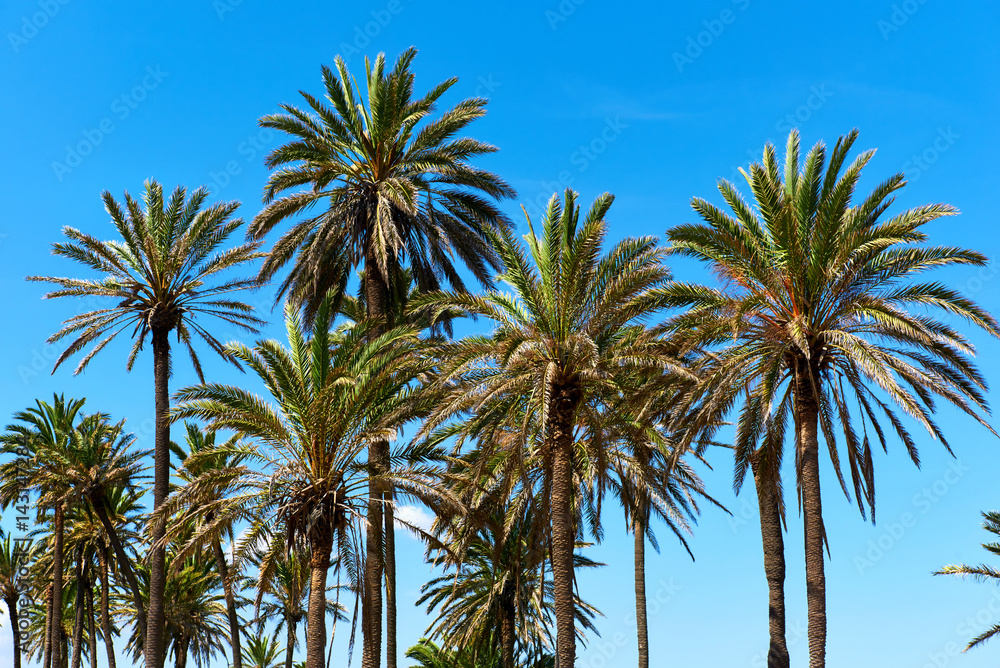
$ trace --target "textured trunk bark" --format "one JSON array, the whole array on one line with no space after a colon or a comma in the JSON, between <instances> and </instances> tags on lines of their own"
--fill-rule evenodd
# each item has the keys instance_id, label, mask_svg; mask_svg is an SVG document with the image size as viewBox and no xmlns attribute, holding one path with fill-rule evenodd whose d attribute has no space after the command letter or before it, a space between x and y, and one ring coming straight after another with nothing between
<instances>
[{"instance_id":1,"label":"textured trunk bark","mask_svg":"<svg viewBox=\"0 0 1000 668\"><path fill-rule=\"evenodd\" d=\"M289 617L286 617L286 645L285 668L293 668L293 649L295 644L296 634L296 625L293 619Z\"/></svg>"},{"instance_id":2,"label":"textured trunk bark","mask_svg":"<svg viewBox=\"0 0 1000 668\"><path fill-rule=\"evenodd\" d=\"M112 627L110 619L110 607L109 603L110 591L108 556L107 546L100 544L98 550L98 554L100 562L101 598L100 604L101 610L101 623L108 663L108 668L116 668L116 663Z\"/></svg>"},{"instance_id":3,"label":"textured trunk bark","mask_svg":"<svg viewBox=\"0 0 1000 668\"><path fill-rule=\"evenodd\" d=\"M15 595L4 599L10 619L13 639L13 668L21 668L21 645L20 630L18 624L17 596Z\"/></svg>"},{"instance_id":4,"label":"textured trunk bark","mask_svg":"<svg viewBox=\"0 0 1000 668\"><path fill-rule=\"evenodd\" d=\"M806 371L798 371L796 378L796 402L798 438L801 451L800 457L802 488L802 498L808 615L809 668L825 668L826 616L824 546L824 530L820 491L818 427L818 404Z\"/></svg>"},{"instance_id":5,"label":"textured trunk bark","mask_svg":"<svg viewBox=\"0 0 1000 668\"><path fill-rule=\"evenodd\" d=\"M767 662L768 668L789 668L790 661L786 641L785 600L784 596L785 562L782 525L776 487L773 481L767 480L756 459L752 463L752 467L758 500L765 572L769 594L769 646Z\"/></svg>"},{"instance_id":6,"label":"textured trunk bark","mask_svg":"<svg viewBox=\"0 0 1000 668\"><path fill-rule=\"evenodd\" d=\"M53 644L52 625L52 617L54 608L53 603L52 587L51 584L46 589L46 616L45 635L43 664L44 668L52 668L52 648Z\"/></svg>"},{"instance_id":7,"label":"textured trunk bark","mask_svg":"<svg viewBox=\"0 0 1000 668\"><path fill-rule=\"evenodd\" d=\"M394 536L394 502L392 492L390 488L386 493L386 503L383 511L384 515L385 571L386 590L385 594L386 606L386 668L397 668L397 629L396 622L397 616L396 593L395 545Z\"/></svg>"},{"instance_id":8,"label":"textured trunk bark","mask_svg":"<svg viewBox=\"0 0 1000 668\"><path fill-rule=\"evenodd\" d=\"M153 511L157 510L167 497L169 477L169 454L170 430L168 414L169 406L169 393L168 388L170 369L169 329L159 326L152 326L155 398L155 426L154 485ZM145 642L145 668L162 668L165 657L164 646L164 627L165 621L164 598L166 577L165 564L165 548L161 543L165 534L165 519L160 517L153 522L149 560L150 568L149 601Z\"/></svg>"},{"instance_id":9,"label":"textured trunk bark","mask_svg":"<svg viewBox=\"0 0 1000 668\"><path fill-rule=\"evenodd\" d=\"M221 545L220 540L213 540L213 548L220 576L222 580L230 630L233 659L232 668L242 668L242 659L240 629L232 584L229 578L229 571Z\"/></svg>"},{"instance_id":10,"label":"textured trunk bark","mask_svg":"<svg viewBox=\"0 0 1000 668\"><path fill-rule=\"evenodd\" d=\"M646 519L643 512L637 512L637 517L633 527L634 541L634 577L637 633L638 663L639 668L648 668L649 664L648 630L646 592L645 561L645 531L644 527Z\"/></svg>"},{"instance_id":11,"label":"textured trunk bark","mask_svg":"<svg viewBox=\"0 0 1000 668\"><path fill-rule=\"evenodd\" d=\"M311 547L310 566L311 570L306 635L306 661L305 668L325 668L324 654L326 643L326 628L325 624L326 604L326 585L332 547L332 538L321 541L315 541Z\"/></svg>"},{"instance_id":12,"label":"textured trunk bark","mask_svg":"<svg viewBox=\"0 0 1000 668\"><path fill-rule=\"evenodd\" d=\"M572 668L575 664L575 608L573 599L575 534L573 506L573 423L577 401L574 393L563 390L553 390L549 418L550 445L552 454L551 527L552 561L555 611L557 632L556 661L558 668Z\"/></svg>"},{"instance_id":13,"label":"textured trunk bark","mask_svg":"<svg viewBox=\"0 0 1000 668\"><path fill-rule=\"evenodd\" d=\"M76 582L75 605L74 603L75 613L72 643L72 659L71 664L72 668L80 668L82 657L83 631L85 604L84 579L82 566L83 562L82 555L78 553L75 569Z\"/></svg>"},{"instance_id":14,"label":"textured trunk bark","mask_svg":"<svg viewBox=\"0 0 1000 668\"><path fill-rule=\"evenodd\" d=\"M363 639L362 668L379 668L381 664L382 634L382 580L384 568L384 521L383 504L388 491L382 482L373 480L369 485L369 502L367 516L364 599L362 607L362 625ZM379 269L375 253L370 242L365 254L365 292L368 316L373 317L387 317L388 288L385 279ZM387 442L378 442L369 447L369 470L376 474L387 471L389 462L389 450ZM382 331L380 326L375 332Z\"/></svg>"},{"instance_id":15,"label":"textured trunk bark","mask_svg":"<svg viewBox=\"0 0 1000 668\"><path fill-rule=\"evenodd\" d=\"M64 512L62 504L56 504L54 511L54 539L53 562L52 601L52 626L51 630L52 646L52 666L62 666L63 634L62 624L63 606L62 594L63 574L63 540Z\"/></svg>"},{"instance_id":16,"label":"textured trunk bark","mask_svg":"<svg viewBox=\"0 0 1000 668\"><path fill-rule=\"evenodd\" d=\"M515 638L516 608L512 601L505 600L501 607L502 613L500 635L501 633L501 662L502 668L516 668L514 661Z\"/></svg>"},{"instance_id":17,"label":"textured trunk bark","mask_svg":"<svg viewBox=\"0 0 1000 668\"><path fill-rule=\"evenodd\" d=\"M91 503L106 532L118 562L118 569L128 584L133 601L137 611L140 639L145 648L145 635L147 624L146 609L140 589L131 565L131 559L124 549L116 530L111 522L104 499L97 499ZM107 580L107 554L105 549L103 554L105 561L104 579ZM104 582L105 590L108 586L108 582ZM102 606L107 605L102 599ZM114 668L113 661L110 666ZM102 593L102 598L106 595Z\"/></svg>"},{"instance_id":18,"label":"textured trunk bark","mask_svg":"<svg viewBox=\"0 0 1000 668\"><path fill-rule=\"evenodd\" d=\"M85 572L85 579L87 583L86 593L88 646L88 652L91 664L91 668L98 668L97 647L97 639L95 625L94 589L91 581L90 566L90 562L88 562Z\"/></svg>"},{"instance_id":19,"label":"textured trunk bark","mask_svg":"<svg viewBox=\"0 0 1000 668\"><path fill-rule=\"evenodd\" d=\"M189 644L189 639L184 639L178 643L175 649L176 654L175 659L175 668L185 668L186 664Z\"/></svg>"}]
</instances>

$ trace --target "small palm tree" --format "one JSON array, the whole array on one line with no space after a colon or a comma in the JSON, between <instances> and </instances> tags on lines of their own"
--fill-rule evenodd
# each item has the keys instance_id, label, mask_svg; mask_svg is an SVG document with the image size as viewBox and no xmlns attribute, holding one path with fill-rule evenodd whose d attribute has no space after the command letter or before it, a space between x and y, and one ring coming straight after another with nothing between
<instances>
[{"instance_id":1,"label":"small palm tree","mask_svg":"<svg viewBox=\"0 0 1000 668\"><path fill-rule=\"evenodd\" d=\"M246 640L247 644L246 656L247 660L247 668L280 668L281 664L279 660L282 651L275 636L268 639L266 635L257 635L247 634Z\"/></svg>"},{"instance_id":2,"label":"small palm tree","mask_svg":"<svg viewBox=\"0 0 1000 668\"><path fill-rule=\"evenodd\" d=\"M0 528L0 598L6 607L10 621L13 644L13 668L21 668L21 657L22 653L21 640L22 635L19 629L18 601L27 591L26 577L22 573L22 569L27 570L27 566L33 559L30 547L26 547L15 542L11 536L6 534Z\"/></svg>"},{"instance_id":3,"label":"small palm tree","mask_svg":"<svg viewBox=\"0 0 1000 668\"><path fill-rule=\"evenodd\" d=\"M598 197L581 223L575 192L567 190L562 202L554 195L545 214L541 236L532 231L526 236L527 249L507 229L496 234L495 243L506 269L498 276L514 293L491 291L483 295L434 295L416 300L440 308L455 308L490 320L494 327L492 333L441 345L438 351L441 366L439 386L449 394L424 429L425 433L456 416L469 414L473 422L511 425L511 416L525 415L524 425L537 424L540 435L536 464L544 470L545 505L535 512L550 518L551 552L559 666L574 666L576 636L573 594L573 557L576 540L575 454L579 424L597 424L605 399L618 394L621 380L638 369L660 369L672 363L663 355L642 321L656 314L663 304L660 292L670 278L661 261L664 255L654 238L626 239L601 255L607 228L605 217L613 199L609 194ZM514 451L529 452L528 429L512 431L521 438ZM491 447L503 441L490 438L479 447Z\"/></svg>"},{"instance_id":4,"label":"small palm tree","mask_svg":"<svg viewBox=\"0 0 1000 668\"><path fill-rule=\"evenodd\" d=\"M390 327L399 268L407 264L420 291L437 290L443 281L458 291L466 289L454 263L455 256L484 285L498 260L489 242L489 232L509 224L493 201L513 196L514 192L499 176L472 166L472 159L497 151L494 146L457 135L485 113L486 99L466 99L434 120L427 120L441 97L458 81L454 77L436 86L424 96L414 100L412 64L417 52L411 48L402 53L389 72L383 54L365 62L366 106L342 57L335 60L335 71L322 67L326 103L302 92L309 109L282 104L283 113L262 117L261 126L287 133L293 140L268 154L267 167L275 169L264 193L265 208L254 220L248 233L260 240L280 222L303 213L320 203L322 210L297 222L277 240L261 270L260 279L268 280L290 261L293 267L278 289L277 300L286 295L311 316L330 289L343 289L351 266L364 265L363 289L369 316L384 318ZM363 668L380 666L381 651L382 507L392 510L388 490L374 489L369 507ZM395 668L394 573L388 573L389 618L387 664ZM388 468L388 445L376 442L370 455L376 471ZM392 516L383 525L393 532ZM282 192L307 187L279 197Z\"/></svg>"},{"instance_id":5,"label":"small palm tree","mask_svg":"<svg viewBox=\"0 0 1000 668\"><path fill-rule=\"evenodd\" d=\"M333 565L353 578L363 570L356 538L368 499L363 491L373 474L357 458L376 439L386 439L418 410L419 392L412 387L424 364L410 352L411 331L395 329L374 337L371 323L334 336L330 331L335 298L332 294L321 304L310 332L304 329L296 308L286 307L287 347L276 341L259 341L254 347L233 343L226 350L257 374L267 387L271 402L233 385L207 384L180 390L174 416L206 420L209 430L231 429L242 444L227 447L228 453L245 459L245 464L212 470L180 489L163 510L199 517L212 510L213 521L203 521L184 549L184 554L221 527L243 519L251 524L237 550L237 562L274 532L280 533L287 549L311 555L306 651L308 668L323 668L326 641L327 579L335 546L339 557ZM381 475L403 489L426 496L446 496L436 488L430 467L411 467L404 473L392 469ZM219 499L209 505L202 502L207 498ZM225 497L217 493L221 487L227 490ZM199 456L217 456L217 450Z\"/></svg>"},{"instance_id":6,"label":"small palm tree","mask_svg":"<svg viewBox=\"0 0 1000 668\"><path fill-rule=\"evenodd\" d=\"M974 348L954 326L922 309L937 309L999 337L997 320L971 300L939 282L919 282L915 276L934 267L957 265L985 266L988 258L977 252L949 246L927 246L926 223L958 212L951 206L933 203L884 217L905 178L898 173L880 184L862 202L851 205L855 188L874 151L863 152L841 173L858 132L839 138L827 165L825 145L817 142L800 164L798 132L790 132L782 177L773 145L766 146L761 164L752 164L746 178L756 204L749 207L731 183L722 179L718 187L732 215L697 197L691 204L704 222L677 226L667 232L672 253L705 261L722 280L720 288L678 283L668 289L671 305L690 309L668 323L678 337L693 347L711 348L701 389L691 395L703 419L718 420L718 415L739 403L735 445L737 490L752 467L766 489L775 492L787 424L793 423L797 482L804 526L810 668L825 666L826 624L823 520L820 491L819 440L821 432L843 491L849 493L841 468L836 422L843 437L854 496L862 514L874 516L875 488L871 435L886 449L885 421L901 440L914 463L920 464L915 442L894 409L893 404L951 449L933 417L939 397L986 426L985 379L973 363Z\"/></svg>"},{"instance_id":7,"label":"small palm tree","mask_svg":"<svg viewBox=\"0 0 1000 668\"><path fill-rule=\"evenodd\" d=\"M45 297L98 297L119 300L112 306L83 313L68 319L61 330L48 339L52 343L74 335L73 341L57 359L53 371L71 356L94 343L75 370L80 373L95 355L122 332L130 328L134 342L125 367L130 370L148 338L152 342L156 420L153 509L158 508L167 496L169 477L169 380L171 364L169 335L173 332L189 353L195 372L202 378L201 365L193 347L194 337L201 338L208 346L229 360L220 342L196 318L211 315L244 330L254 332L263 322L252 315L252 307L233 298L233 293L252 288L254 280L220 276L257 259L259 243L250 243L224 250L226 239L242 226L242 220L232 217L240 204L234 201L203 208L209 192L201 188L188 195L185 188L177 187L167 201L160 183L148 180L141 204L126 193L123 207L106 190L101 197L120 239L106 242L67 225L63 231L70 241L53 245L53 254L69 258L103 275L99 280L33 276L27 280L53 283L59 287ZM164 526L158 522L152 527L151 582L145 667L160 668L164 654L163 640L165 571Z\"/></svg>"},{"instance_id":8,"label":"small palm tree","mask_svg":"<svg viewBox=\"0 0 1000 668\"><path fill-rule=\"evenodd\" d=\"M64 477L68 443L85 400L66 399L61 395L54 395L52 404L36 401L36 406L14 414L15 422L8 426L2 439L4 452L14 454L14 458L0 465L0 507L5 508L20 500L26 491L33 490L40 495L35 507L42 512L52 510L52 576L50 598L54 602L51 608L52 616L47 625L49 633L46 638L52 653L52 661L58 665L62 660L63 599L64 525L66 502L71 495L71 488Z\"/></svg>"},{"instance_id":9,"label":"small palm tree","mask_svg":"<svg viewBox=\"0 0 1000 668\"><path fill-rule=\"evenodd\" d=\"M1000 585L1000 569L986 564L972 565L958 564L956 565L947 565L934 573L934 575L946 575L964 578L968 577L980 582L989 582ZM995 637L1000 637L1000 623L996 623L979 635L970 640L967 645L966 650L976 647ZM982 513L984 519L983 528L995 537L1000 537L1000 513L993 511ZM994 556L1000 556L1000 542L990 542L981 546Z\"/></svg>"}]
</instances>

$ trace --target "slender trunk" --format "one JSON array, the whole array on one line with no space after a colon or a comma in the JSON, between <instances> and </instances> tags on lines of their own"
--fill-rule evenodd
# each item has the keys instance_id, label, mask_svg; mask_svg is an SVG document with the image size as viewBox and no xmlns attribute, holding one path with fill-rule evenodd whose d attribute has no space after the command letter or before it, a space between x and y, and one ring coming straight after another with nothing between
<instances>
[{"instance_id":1,"label":"slender trunk","mask_svg":"<svg viewBox=\"0 0 1000 668\"><path fill-rule=\"evenodd\" d=\"M311 547L310 562L310 585L307 618L306 639L306 661L305 668L325 668L324 654L326 647L326 627L325 623L327 574L330 566L330 557L332 549L332 536L328 536L320 540L314 541Z\"/></svg>"},{"instance_id":2,"label":"slender trunk","mask_svg":"<svg viewBox=\"0 0 1000 668\"><path fill-rule=\"evenodd\" d=\"M808 614L809 668L825 668L826 616L824 547L825 533L822 516L819 468L819 449L817 428L818 406L807 372L799 370L796 379L796 397L797 423L801 470L805 557Z\"/></svg>"},{"instance_id":3,"label":"slender trunk","mask_svg":"<svg viewBox=\"0 0 1000 668\"><path fill-rule=\"evenodd\" d=\"M89 560L85 570L85 578L87 585L86 589L87 619L88 645L88 652L91 664L91 668L98 668L97 649L97 639L95 625L94 589L91 581L90 566Z\"/></svg>"},{"instance_id":4,"label":"slender trunk","mask_svg":"<svg viewBox=\"0 0 1000 668\"><path fill-rule=\"evenodd\" d=\"M752 467L758 500L765 570L769 594L769 631L770 637L767 664L768 668L789 668L790 661L786 641L785 601L784 594L785 562L782 524L776 482L760 470L759 461L755 458L752 462Z\"/></svg>"},{"instance_id":5,"label":"slender trunk","mask_svg":"<svg viewBox=\"0 0 1000 668\"><path fill-rule=\"evenodd\" d=\"M101 626L104 639L108 663L108 668L116 668L116 664L109 604L110 588L107 545L99 544L98 551L100 563L101 595Z\"/></svg>"},{"instance_id":6,"label":"slender trunk","mask_svg":"<svg viewBox=\"0 0 1000 668\"><path fill-rule=\"evenodd\" d=\"M10 619L13 642L13 668L21 668L21 643L20 630L18 625L17 594L4 598Z\"/></svg>"},{"instance_id":7,"label":"slender trunk","mask_svg":"<svg viewBox=\"0 0 1000 668\"><path fill-rule=\"evenodd\" d=\"M69 637L64 628L60 635L60 642L61 646L60 657L62 668L68 668L69 654L68 648L69 642Z\"/></svg>"},{"instance_id":8,"label":"slender trunk","mask_svg":"<svg viewBox=\"0 0 1000 668\"><path fill-rule=\"evenodd\" d=\"M394 534L394 506L391 488L387 484L386 499L386 504L383 510L385 522L384 535L385 548L386 614L386 668L397 668L397 629L396 622L397 614L396 591L395 547Z\"/></svg>"},{"instance_id":9,"label":"slender trunk","mask_svg":"<svg viewBox=\"0 0 1000 668\"><path fill-rule=\"evenodd\" d=\"M78 549L75 573L76 577L75 610L75 614L72 644L72 668L80 668L82 657L83 631L85 604L84 591L83 560L82 555Z\"/></svg>"},{"instance_id":10,"label":"slender trunk","mask_svg":"<svg viewBox=\"0 0 1000 668\"><path fill-rule=\"evenodd\" d=\"M51 660L52 656L53 637L52 632L52 619L54 607L53 602L52 587L51 584L46 588L46 615L45 634L44 651L43 668L51 668L52 664Z\"/></svg>"},{"instance_id":11,"label":"slender trunk","mask_svg":"<svg viewBox=\"0 0 1000 668\"><path fill-rule=\"evenodd\" d=\"M153 511L158 510L167 497L169 477L169 455L170 429L168 413L169 407L168 383L170 371L169 328L153 325L152 332L155 396L155 425L154 486ZM165 621L164 598L166 578L164 537L165 533L165 518L156 515L153 523L149 556L150 579L149 584L149 601L145 642L145 668L162 668L164 657L164 627Z\"/></svg>"},{"instance_id":12,"label":"slender trunk","mask_svg":"<svg viewBox=\"0 0 1000 668\"><path fill-rule=\"evenodd\" d=\"M633 524L634 544L634 581L637 631L638 659L638 668L649 668L648 628L647 615L645 564L645 524L646 518L644 512L637 511L637 517Z\"/></svg>"},{"instance_id":13,"label":"slender trunk","mask_svg":"<svg viewBox=\"0 0 1000 668\"><path fill-rule=\"evenodd\" d=\"M296 639L296 624L291 616L286 616L286 645L285 668L292 668L293 664L293 649Z\"/></svg>"},{"instance_id":14,"label":"slender trunk","mask_svg":"<svg viewBox=\"0 0 1000 668\"><path fill-rule=\"evenodd\" d=\"M189 639L185 638L177 643L175 647L175 668L185 668L186 664L189 644Z\"/></svg>"},{"instance_id":15,"label":"slender trunk","mask_svg":"<svg viewBox=\"0 0 1000 668\"><path fill-rule=\"evenodd\" d=\"M551 557L553 573L554 599L557 632L556 653L556 665L560 668L572 668L575 664L575 608L573 599L575 534L573 504L573 434L572 430L577 400L575 391L553 388L553 403L549 412L552 461L551 506Z\"/></svg>"},{"instance_id":16,"label":"slender trunk","mask_svg":"<svg viewBox=\"0 0 1000 668\"><path fill-rule=\"evenodd\" d=\"M369 484L369 500L367 516L365 574L362 610L362 625L363 637L362 668L381 668L382 623L382 581L384 562L383 504L389 490L380 480L372 480ZM365 292L368 316L373 317L387 317L388 286L380 270L373 246L369 242L365 255ZM389 469L389 444L380 441L369 446L369 471L376 476ZM378 326L374 332L378 333L384 329Z\"/></svg>"},{"instance_id":17,"label":"slender trunk","mask_svg":"<svg viewBox=\"0 0 1000 668\"><path fill-rule=\"evenodd\" d=\"M513 600L513 582L505 583L504 599L500 606L502 612L500 633L501 637L501 668L515 668L514 658L515 638L516 610Z\"/></svg>"},{"instance_id":18,"label":"slender trunk","mask_svg":"<svg viewBox=\"0 0 1000 668\"><path fill-rule=\"evenodd\" d=\"M51 665L57 667L62 665L63 635L62 623L63 607L62 593L63 575L63 538L64 512L62 504L58 503L55 507L54 514L54 538L52 592L52 625L51 630L52 646Z\"/></svg>"},{"instance_id":19,"label":"slender trunk","mask_svg":"<svg viewBox=\"0 0 1000 668\"><path fill-rule=\"evenodd\" d=\"M220 541L216 539L212 543L220 576L222 580L228 615L231 639L233 659L232 668L242 668L242 660L240 628L233 589L229 576L229 572Z\"/></svg>"},{"instance_id":20,"label":"slender trunk","mask_svg":"<svg viewBox=\"0 0 1000 668\"><path fill-rule=\"evenodd\" d=\"M91 504L103 526L117 558L119 571L125 579L129 587L137 612L140 641L145 647L146 610L141 591L131 565L131 559L124 549L116 530L111 522L105 499L96 499ZM104 573L105 580L107 579L107 553L105 548L103 555L105 560ZM104 585L106 590L108 585L106 580ZM102 607L107 605L102 599ZM109 667L115 668L112 662ZM101 594L103 599L106 594Z\"/></svg>"}]
</instances>

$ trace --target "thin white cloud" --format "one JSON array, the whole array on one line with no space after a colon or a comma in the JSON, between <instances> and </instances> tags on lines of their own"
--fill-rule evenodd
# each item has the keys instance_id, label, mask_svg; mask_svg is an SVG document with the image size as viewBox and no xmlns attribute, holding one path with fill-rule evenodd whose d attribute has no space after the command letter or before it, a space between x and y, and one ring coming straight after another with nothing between
<instances>
[{"instance_id":1,"label":"thin white cloud","mask_svg":"<svg viewBox=\"0 0 1000 668\"><path fill-rule=\"evenodd\" d=\"M405 526L402 522L415 526L425 531L429 531L434 519L434 515L425 508L420 506L412 505L399 505L394 512L396 529L407 529L411 536L413 531L409 531L409 527Z\"/></svg>"}]
</instances>

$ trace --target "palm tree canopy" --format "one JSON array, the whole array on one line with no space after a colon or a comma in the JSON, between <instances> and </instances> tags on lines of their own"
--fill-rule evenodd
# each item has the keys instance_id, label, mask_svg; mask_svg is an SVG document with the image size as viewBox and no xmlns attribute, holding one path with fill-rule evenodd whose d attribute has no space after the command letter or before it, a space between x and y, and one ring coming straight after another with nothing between
<instances>
[{"instance_id":1,"label":"palm tree canopy","mask_svg":"<svg viewBox=\"0 0 1000 668\"><path fill-rule=\"evenodd\" d=\"M303 91L308 110L282 103L284 113L264 116L259 125L289 134L293 140L269 153L266 166L279 169L270 177L264 196L266 207L250 225L249 236L259 240L282 221L322 203L323 210L296 223L279 238L262 268L260 278L265 281L295 257L291 272L279 287L277 298L287 295L313 313L328 290L346 281L348 269L362 262L390 288L396 264L408 264L421 291L437 290L442 278L455 289L465 289L454 263L455 256L484 284L497 260L488 240L488 232L510 224L492 201L513 196L514 192L500 177L472 166L470 160L498 149L488 144L458 135L473 121L485 115L486 99L468 98L433 120L428 120L440 98L458 81L454 77L436 86L423 97L414 99L414 76L410 69L417 52L412 48L402 53L391 70L387 70L384 53L365 61L366 105L343 59L337 56L334 70L322 67L326 104ZM282 192L302 186L309 188L279 197Z\"/></svg>"},{"instance_id":2,"label":"palm tree canopy","mask_svg":"<svg viewBox=\"0 0 1000 668\"><path fill-rule=\"evenodd\" d=\"M178 186L166 201L160 183L146 181L142 203L125 193L123 206L106 190L101 197L120 238L105 242L68 225L63 230L69 242L53 244L53 254L73 260L104 275L98 279L85 279L31 276L27 280L53 283L59 288L45 295L46 299L61 297L104 297L119 301L112 306L85 312L66 320L62 329L48 339L50 343L72 335L76 337L56 361L54 370L73 354L98 341L82 359L74 373L82 372L93 357L120 333L130 328L134 343L125 368L130 370L149 333L154 329L174 330L188 351L198 376L202 377L201 365L192 345L194 333L213 349L228 359L221 343L196 321L196 315L214 316L252 333L264 322L252 315L252 306L232 298L230 294L253 287L256 282L243 278L222 278L218 275L259 258L259 243L252 242L228 249L222 249L229 236L243 225L243 220L232 217L240 204L226 201L203 209L209 191L199 188L188 197L186 189Z\"/></svg>"},{"instance_id":3,"label":"palm tree canopy","mask_svg":"<svg viewBox=\"0 0 1000 668\"><path fill-rule=\"evenodd\" d=\"M973 347L947 320L955 315L997 337L997 320L971 300L942 283L918 278L932 268L955 265L985 266L987 258L978 252L950 246L929 246L923 227L934 219L959 213L947 204L929 204L884 217L906 179L899 173L877 185L860 203L851 203L862 171L875 154L865 150L844 168L857 131L839 139L828 159L825 145L817 143L800 163L798 134L794 130L788 138L783 177L772 145L766 146L762 160L744 173L756 205L750 206L728 180L717 186L731 214L697 197L691 203L704 222L680 225L669 230L670 252L707 262L723 282L719 288L680 282L668 287L670 305L689 309L668 324L688 344L713 348L703 371L707 380L690 399L703 401L701 415L715 418L742 400L737 426L735 488L739 488L756 452L767 475L776 479L789 414L795 409L794 379L798 373L807 378L818 403L819 423L844 494L850 494L842 472L834 424L840 422L854 494L863 517L867 507L874 521L874 478L871 437L887 448L886 430L897 434L918 466L917 445L895 410L912 417L951 450L933 418L937 397L959 408L987 427L986 381L972 361Z\"/></svg>"}]
</instances>

